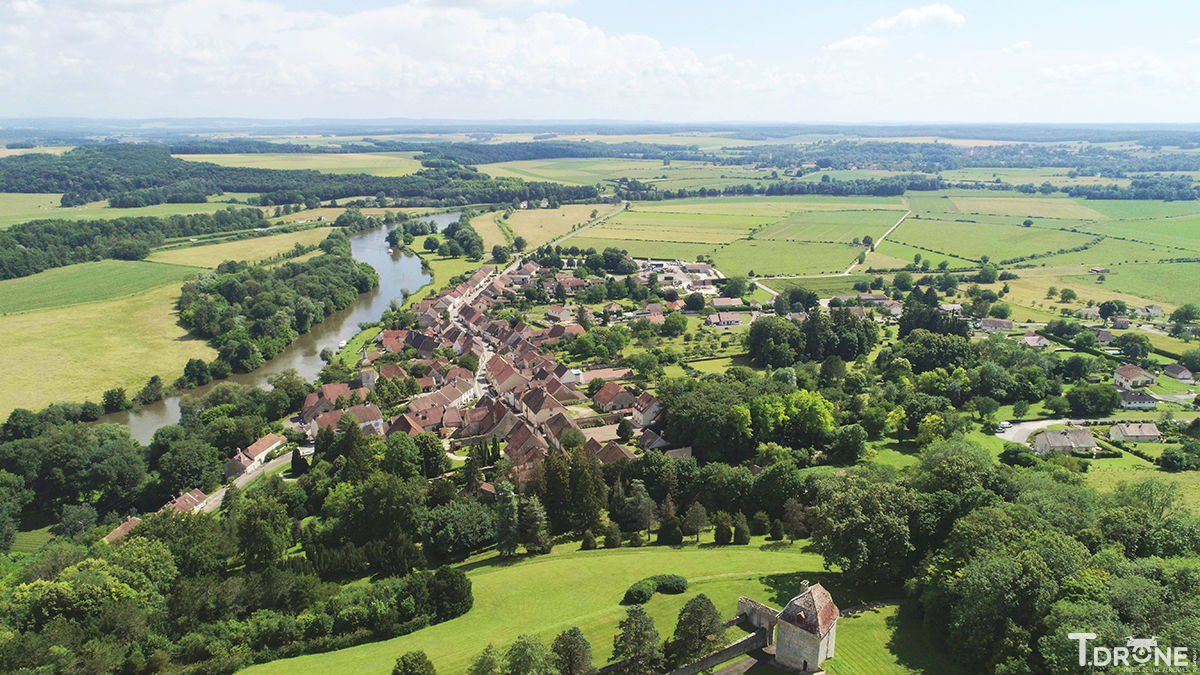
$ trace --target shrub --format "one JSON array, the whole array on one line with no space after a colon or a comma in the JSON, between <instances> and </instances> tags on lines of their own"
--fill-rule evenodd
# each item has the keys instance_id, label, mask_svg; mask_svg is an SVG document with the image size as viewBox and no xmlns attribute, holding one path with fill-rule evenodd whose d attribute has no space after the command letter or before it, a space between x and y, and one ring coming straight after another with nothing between
<instances>
[{"instance_id":1,"label":"shrub","mask_svg":"<svg viewBox=\"0 0 1200 675\"><path fill-rule=\"evenodd\" d=\"M630 538L629 543L630 547L641 547L644 543L640 531L635 531Z\"/></svg>"},{"instance_id":2,"label":"shrub","mask_svg":"<svg viewBox=\"0 0 1200 675\"><path fill-rule=\"evenodd\" d=\"M661 545L673 546L682 544L683 538L682 530L677 517L666 520L659 528L657 543Z\"/></svg>"},{"instance_id":3,"label":"shrub","mask_svg":"<svg viewBox=\"0 0 1200 675\"><path fill-rule=\"evenodd\" d=\"M754 516L750 526L752 535L762 536L769 533L771 523L768 515L763 511L759 511Z\"/></svg>"},{"instance_id":4,"label":"shrub","mask_svg":"<svg viewBox=\"0 0 1200 675\"><path fill-rule=\"evenodd\" d=\"M605 531L604 546L607 549L612 549L619 548L622 543L620 530L618 524L610 522Z\"/></svg>"},{"instance_id":5,"label":"shrub","mask_svg":"<svg viewBox=\"0 0 1200 675\"><path fill-rule=\"evenodd\" d=\"M621 604L643 604L649 601L657 589L657 584L651 579L643 579L630 586L625 593Z\"/></svg>"},{"instance_id":6,"label":"shrub","mask_svg":"<svg viewBox=\"0 0 1200 675\"><path fill-rule=\"evenodd\" d=\"M784 529L782 521L779 519L775 519L772 523L771 527L770 538L776 541L782 540L784 537Z\"/></svg>"},{"instance_id":7,"label":"shrub","mask_svg":"<svg viewBox=\"0 0 1200 675\"><path fill-rule=\"evenodd\" d=\"M683 576L671 574L654 575L641 580L628 587L621 604L643 604L649 601L655 592L667 594L682 594L688 589L688 582Z\"/></svg>"},{"instance_id":8,"label":"shrub","mask_svg":"<svg viewBox=\"0 0 1200 675\"><path fill-rule=\"evenodd\" d=\"M596 549L597 545L595 538L590 529L584 531L581 546L581 550L592 550Z\"/></svg>"}]
</instances>

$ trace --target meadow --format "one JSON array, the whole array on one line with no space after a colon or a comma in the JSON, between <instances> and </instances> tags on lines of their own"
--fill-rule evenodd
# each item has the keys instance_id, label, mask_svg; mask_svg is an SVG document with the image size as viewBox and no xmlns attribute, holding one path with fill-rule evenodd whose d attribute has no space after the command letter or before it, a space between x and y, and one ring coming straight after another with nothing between
<instances>
[{"instance_id":1,"label":"meadow","mask_svg":"<svg viewBox=\"0 0 1200 675\"><path fill-rule=\"evenodd\" d=\"M550 555L501 561L490 552L460 565L473 583L474 607L468 614L401 637L321 654L308 655L254 666L241 671L247 675L353 672L368 675L389 673L397 657L405 651L423 649L441 673L465 673L472 660L490 643L503 651L517 634L535 634L548 644L556 634L577 625L591 644L594 664L607 663L618 621L626 614L619 602L627 586L651 574L672 573L687 577L690 586L683 595L655 595L645 606L664 638L671 633L680 607L699 592L708 596L724 616L733 616L739 595L781 607L795 594L802 579L826 585L841 608L857 604L864 599L841 583L838 573L825 571L820 556L805 551L803 539L791 545L770 543L756 536L748 546L717 547L712 544L580 551L576 542L556 546ZM839 623L838 666L845 673L907 673L924 652L929 660L937 654L910 634L914 627L896 631L877 621L847 621L845 632ZM730 642L743 632L735 627L728 632Z\"/></svg>"},{"instance_id":2,"label":"meadow","mask_svg":"<svg viewBox=\"0 0 1200 675\"><path fill-rule=\"evenodd\" d=\"M0 391L0 416L6 416L13 408L22 407L37 410L54 401L99 401L103 391L116 386L124 387L132 394L137 392L153 374L160 375L165 382L175 381L189 358L213 359L217 353L202 340L188 338L185 330L176 323L175 304L179 294L179 284L169 283L146 291L111 299L59 307L50 307L4 316L0 321L0 352L6 356L0 362L0 377L6 384Z\"/></svg>"},{"instance_id":3,"label":"meadow","mask_svg":"<svg viewBox=\"0 0 1200 675\"><path fill-rule=\"evenodd\" d=\"M101 260L52 269L30 276L0 281L0 315L52 307L60 307L113 299L138 293L167 284L177 283L197 274L195 267L140 261Z\"/></svg>"},{"instance_id":4,"label":"meadow","mask_svg":"<svg viewBox=\"0 0 1200 675\"><path fill-rule=\"evenodd\" d=\"M559 158L555 159L522 160L478 165L479 170L491 176L520 178L531 181L551 181L577 185L591 185L612 183L621 178L635 179L665 190L692 189L703 187L720 188L765 180L770 172L746 166L717 165L695 161L673 161L666 165L662 160L614 158Z\"/></svg>"},{"instance_id":5,"label":"meadow","mask_svg":"<svg viewBox=\"0 0 1200 675\"><path fill-rule=\"evenodd\" d=\"M411 174L422 168L420 161L415 159L416 152L385 152L381 153L259 153L227 154L182 154L174 157L190 161L205 162L226 166L272 169L299 170L304 169L332 173L358 173L382 176L399 176Z\"/></svg>"},{"instance_id":6,"label":"meadow","mask_svg":"<svg viewBox=\"0 0 1200 675\"><path fill-rule=\"evenodd\" d=\"M878 239L900 219L895 211L879 210L881 211L814 211L795 213L755 234L755 238L766 239L849 243L853 240L868 236Z\"/></svg>"},{"instance_id":7,"label":"meadow","mask_svg":"<svg viewBox=\"0 0 1200 675\"><path fill-rule=\"evenodd\" d=\"M1002 225L934 220L924 217L906 219L889 237L888 241L909 245L925 252L929 249L953 257L976 261L985 255L997 261L1085 245L1094 238L1089 235L1042 228L1025 228L1018 225Z\"/></svg>"},{"instance_id":8,"label":"meadow","mask_svg":"<svg viewBox=\"0 0 1200 675\"><path fill-rule=\"evenodd\" d=\"M511 229L514 236L525 237L529 248L533 248L565 236L593 219L592 212L596 213L596 218L601 218L617 212L621 209L620 205L606 204L573 204L561 206L556 209L533 209L513 211L508 218L501 221ZM589 235L596 230L592 228L587 231Z\"/></svg>"},{"instance_id":9,"label":"meadow","mask_svg":"<svg viewBox=\"0 0 1200 675\"><path fill-rule=\"evenodd\" d=\"M152 252L148 260L158 262L199 267L214 268L226 260L240 260L250 262L257 262L291 250L298 244L303 246L316 245L327 237L332 227L307 229L295 232L230 241L220 243L159 250Z\"/></svg>"},{"instance_id":10,"label":"meadow","mask_svg":"<svg viewBox=\"0 0 1200 675\"><path fill-rule=\"evenodd\" d=\"M749 240L739 240L719 246L712 255L714 264L727 275L780 275L839 274L845 271L865 249L859 245L763 240Z\"/></svg>"},{"instance_id":11,"label":"meadow","mask_svg":"<svg viewBox=\"0 0 1200 675\"><path fill-rule=\"evenodd\" d=\"M163 204L134 208L109 208L106 201L94 202L82 206L65 208L60 206L61 193L0 193L0 230L20 223L47 218L74 220L93 219L108 219L137 216L165 216L215 212L231 206L230 199L242 199L245 195L210 196L207 203L179 204Z\"/></svg>"}]
</instances>

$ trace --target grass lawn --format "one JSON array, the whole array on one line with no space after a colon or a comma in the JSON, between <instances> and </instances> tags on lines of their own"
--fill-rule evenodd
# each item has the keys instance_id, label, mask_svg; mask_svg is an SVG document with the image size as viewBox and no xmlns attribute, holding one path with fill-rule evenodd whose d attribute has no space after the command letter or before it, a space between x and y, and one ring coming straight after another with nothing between
<instances>
[{"instance_id":1,"label":"grass lawn","mask_svg":"<svg viewBox=\"0 0 1200 675\"><path fill-rule=\"evenodd\" d=\"M900 614L897 607L893 605L845 616L838 620L835 657L822 663L823 669L832 675L905 675L922 673L926 675L953 675L963 672L939 652L924 633L919 620Z\"/></svg>"},{"instance_id":2,"label":"grass lawn","mask_svg":"<svg viewBox=\"0 0 1200 675\"><path fill-rule=\"evenodd\" d=\"M596 158L562 158L514 161L479 165L478 170L494 177L515 177L533 181L550 181L576 185L589 185L612 182L622 177L633 178L665 190L682 188L693 189L703 186L718 188L763 180L771 172L747 166L719 166L697 161L673 161L667 166L660 159ZM681 139L671 143L689 142Z\"/></svg>"},{"instance_id":3,"label":"grass lawn","mask_svg":"<svg viewBox=\"0 0 1200 675\"><path fill-rule=\"evenodd\" d=\"M22 530L15 533L10 551L14 553L30 553L35 552L52 539L54 535L50 531L52 524L48 524L38 528L29 530Z\"/></svg>"},{"instance_id":4,"label":"grass lawn","mask_svg":"<svg viewBox=\"0 0 1200 675\"><path fill-rule=\"evenodd\" d=\"M1032 196L1016 193L1021 196L952 196L951 200L961 213L975 213L992 214L1019 217L1069 218L1080 219L1105 219L1105 215L1087 206L1083 200L1076 200L1063 196Z\"/></svg>"},{"instance_id":5,"label":"grass lawn","mask_svg":"<svg viewBox=\"0 0 1200 675\"><path fill-rule=\"evenodd\" d=\"M416 152L383 152L379 153L272 153L196 154L174 155L178 158L190 161L206 162L224 166L295 170L305 169L331 173L360 173L381 176L399 176L411 174L422 168L420 161L414 159Z\"/></svg>"},{"instance_id":6,"label":"grass lawn","mask_svg":"<svg viewBox=\"0 0 1200 675\"><path fill-rule=\"evenodd\" d=\"M153 261L192 266L214 268L226 260L241 260L251 262L257 262L291 250L298 244L305 246L317 244L327 237L332 228L314 228L300 231L270 236L264 236L220 243L156 251L152 252L148 259Z\"/></svg>"},{"instance_id":7,"label":"grass lawn","mask_svg":"<svg viewBox=\"0 0 1200 675\"><path fill-rule=\"evenodd\" d=\"M179 285L173 283L123 297L63 307L40 309L6 316L0 319L0 352L6 356L0 362L0 377L6 384L0 391L0 416L6 417L15 406L37 410L54 401L99 401L103 391L116 386L125 387L130 395L136 393L152 375L158 374L167 383L176 380L188 358L213 359L216 353L204 341L188 338L184 329L177 325L174 305L179 295Z\"/></svg>"},{"instance_id":8,"label":"grass lawn","mask_svg":"<svg viewBox=\"0 0 1200 675\"><path fill-rule=\"evenodd\" d=\"M175 284L198 273L196 268L155 262L104 260L50 269L30 276L0 281L0 315L111 299L138 293L167 284Z\"/></svg>"},{"instance_id":9,"label":"grass lawn","mask_svg":"<svg viewBox=\"0 0 1200 675\"><path fill-rule=\"evenodd\" d=\"M1093 237L1089 235L1042 228L1025 228L1018 225L1005 225L986 223L964 223L951 220L936 220L922 217L906 219L886 240L929 249L949 255L978 261L984 254L996 261L1056 250L1074 248L1088 243ZM912 258L883 250L886 254L901 258Z\"/></svg>"},{"instance_id":10,"label":"grass lawn","mask_svg":"<svg viewBox=\"0 0 1200 675\"><path fill-rule=\"evenodd\" d=\"M839 605L850 607L863 599L839 583L839 574L823 571L821 557L804 551L803 542L779 546L756 536L748 547L685 546L681 547L580 551L576 542L556 547L551 555L502 562L489 553L462 565L473 583L474 608L464 616L398 638L322 654L304 656L254 666L242 672L253 675L351 672L365 674L388 674L398 656L407 650L425 650L440 673L462 673L489 642L502 651L518 634L535 633L548 644L560 631L578 625L592 645L593 660L599 665L607 661L618 622L626 614L619 602L628 585L651 574L676 573L689 579L689 591L679 595L657 595L645 606L664 638L671 633L681 605L700 592L706 594L724 616L733 616L738 596L744 595L779 607L788 601L804 579L827 585ZM854 656L855 648L847 648L849 666L865 674L886 661L887 639L876 647L862 645L863 657ZM742 632L730 629L730 641Z\"/></svg>"},{"instance_id":11,"label":"grass lawn","mask_svg":"<svg viewBox=\"0 0 1200 675\"><path fill-rule=\"evenodd\" d=\"M1192 471L1173 473L1160 470L1144 460L1127 454L1121 458L1094 460L1084 478L1088 484L1103 492L1113 491L1120 482L1133 482L1151 477L1173 483L1180 489L1183 504L1194 512L1200 508L1200 471Z\"/></svg>"},{"instance_id":12,"label":"grass lawn","mask_svg":"<svg viewBox=\"0 0 1200 675\"><path fill-rule=\"evenodd\" d=\"M859 196L837 197L821 195L796 195L790 196L729 197L682 199L637 203L636 208L640 211L656 211L701 214L705 213L738 214L761 216L773 216L777 219L798 212L818 210L832 210L837 211L875 209L893 209L903 211L905 207L902 197L881 197Z\"/></svg>"},{"instance_id":13,"label":"grass lawn","mask_svg":"<svg viewBox=\"0 0 1200 675\"><path fill-rule=\"evenodd\" d=\"M350 367L355 367L357 363L361 360L361 350L364 344L372 340L382 331L382 327L373 327L361 331L348 341L346 346L337 352L336 358L338 362Z\"/></svg>"},{"instance_id":14,"label":"grass lawn","mask_svg":"<svg viewBox=\"0 0 1200 675\"><path fill-rule=\"evenodd\" d=\"M729 244L718 246L713 255L714 265L727 275L746 275L752 272L756 275L842 273L864 251L864 247L845 244L835 244L761 240L738 240Z\"/></svg>"}]
</instances>

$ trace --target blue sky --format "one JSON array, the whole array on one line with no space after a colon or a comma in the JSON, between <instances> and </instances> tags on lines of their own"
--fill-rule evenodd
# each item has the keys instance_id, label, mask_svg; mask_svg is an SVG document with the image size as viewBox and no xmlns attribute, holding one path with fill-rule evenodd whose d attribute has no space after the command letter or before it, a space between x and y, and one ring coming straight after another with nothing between
<instances>
[{"instance_id":1,"label":"blue sky","mask_svg":"<svg viewBox=\"0 0 1200 675\"><path fill-rule=\"evenodd\" d=\"M1034 2L859 2L615 0L366 0L333 4L309 0L0 0L0 116L141 116L346 117L706 120L863 122L1195 122L1200 105L1200 3Z\"/></svg>"}]
</instances>

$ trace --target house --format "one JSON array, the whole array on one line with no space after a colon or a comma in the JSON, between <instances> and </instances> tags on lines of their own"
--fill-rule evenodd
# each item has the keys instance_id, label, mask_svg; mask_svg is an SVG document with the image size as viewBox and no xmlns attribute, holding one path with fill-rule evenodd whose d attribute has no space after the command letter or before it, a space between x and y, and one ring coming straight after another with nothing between
<instances>
[{"instance_id":1,"label":"house","mask_svg":"<svg viewBox=\"0 0 1200 675\"><path fill-rule=\"evenodd\" d=\"M1127 389L1120 389L1121 401L1121 408L1142 410L1155 409L1157 404L1157 399L1144 391Z\"/></svg>"},{"instance_id":2,"label":"house","mask_svg":"<svg viewBox=\"0 0 1200 675\"><path fill-rule=\"evenodd\" d=\"M1126 316L1117 316L1112 318L1112 325L1114 329L1128 329L1131 324L1130 319Z\"/></svg>"},{"instance_id":3,"label":"house","mask_svg":"<svg viewBox=\"0 0 1200 675\"><path fill-rule=\"evenodd\" d=\"M306 424L312 421L316 416L334 409L339 398L348 402L352 395L349 385L345 383L330 383L319 386L314 392L307 395L301 407L301 419Z\"/></svg>"},{"instance_id":4,"label":"house","mask_svg":"<svg viewBox=\"0 0 1200 675\"><path fill-rule=\"evenodd\" d=\"M1140 367L1134 364L1126 364L1114 370L1113 378L1113 382L1115 386L1121 389L1132 389L1151 385L1156 382L1156 377Z\"/></svg>"},{"instance_id":5,"label":"house","mask_svg":"<svg viewBox=\"0 0 1200 675\"><path fill-rule=\"evenodd\" d=\"M664 451L665 456L671 459L681 459L693 456L693 451L691 446L684 446L686 447L676 448Z\"/></svg>"},{"instance_id":6,"label":"house","mask_svg":"<svg viewBox=\"0 0 1200 675\"><path fill-rule=\"evenodd\" d=\"M895 300L888 299L876 305L880 310L894 317L900 317L903 313L903 304Z\"/></svg>"},{"instance_id":7,"label":"house","mask_svg":"<svg viewBox=\"0 0 1200 675\"><path fill-rule=\"evenodd\" d=\"M645 427L651 424L657 418L661 408L659 401L654 395L649 392L643 392L633 404L633 417L632 421L635 427Z\"/></svg>"},{"instance_id":8,"label":"house","mask_svg":"<svg viewBox=\"0 0 1200 675\"><path fill-rule=\"evenodd\" d=\"M1101 316L1098 307L1085 307L1080 309L1076 312L1077 316L1082 319L1097 321L1101 320Z\"/></svg>"},{"instance_id":9,"label":"house","mask_svg":"<svg viewBox=\"0 0 1200 675\"><path fill-rule=\"evenodd\" d=\"M235 477L248 471L252 471L261 466L269 453L285 444L287 440L284 436L272 433L262 437L246 448L237 452L234 457L227 461L224 468L226 480Z\"/></svg>"},{"instance_id":10,"label":"house","mask_svg":"<svg viewBox=\"0 0 1200 675\"><path fill-rule=\"evenodd\" d=\"M639 444L645 449L659 449L667 447L669 444L659 433L646 427L639 438Z\"/></svg>"},{"instance_id":11,"label":"house","mask_svg":"<svg viewBox=\"0 0 1200 675\"><path fill-rule=\"evenodd\" d=\"M544 315L548 320L558 323L564 323L572 319L572 313L569 309L555 305L551 305L545 310Z\"/></svg>"},{"instance_id":12,"label":"house","mask_svg":"<svg viewBox=\"0 0 1200 675\"><path fill-rule=\"evenodd\" d=\"M1082 451L1092 451L1099 447L1090 431L1082 428L1070 428L1061 430L1045 430L1035 438L1034 447L1034 452L1041 455L1045 455L1051 451L1067 454L1077 450Z\"/></svg>"},{"instance_id":13,"label":"house","mask_svg":"<svg viewBox=\"0 0 1200 675\"><path fill-rule=\"evenodd\" d=\"M1155 423L1118 423L1111 426L1109 437L1113 440L1135 442L1157 442L1161 440L1161 433Z\"/></svg>"},{"instance_id":14,"label":"house","mask_svg":"<svg viewBox=\"0 0 1200 675\"><path fill-rule=\"evenodd\" d=\"M207 503L208 497L204 493L197 489L193 489L187 492L183 493L174 499L166 503L159 511L171 510L176 513L197 512L203 509Z\"/></svg>"},{"instance_id":15,"label":"house","mask_svg":"<svg viewBox=\"0 0 1200 675\"><path fill-rule=\"evenodd\" d=\"M980 329L990 333L1000 331L1011 331L1014 327L1014 322L1006 319L985 318L980 320L979 325Z\"/></svg>"},{"instance_id":16,"label":"house","mask_svg":"<svg viewBox=\"0 0 1200 675\"><path fill-rule=\"evenodd\" d=\"M1114 338L1114 337L1110 331L1101 329L1094 328L1092 331L1096 338L1098 344L1105 347L1110 346Z\"/></svg>"},{"instance_id":17,"label":"house","mask_svg":"<svg viewBox=\"0 0 1200 675\"><path fill-rule=\"evenodd\" d=\"M740 298L716 297L711 302L712 307L719 309L739 308L744 306L744 301Z\"/></svg>"},{"instance_id":18,"label":"house","mask_svg":"<svg viewBox=\"0 0 1200 675\"><path fill-rule=\"evenodd\" d=\"M609 441L593 454L601 464L607 464L621 460L633 460L637 458L630 450L618 444L614 441Z\"/></svg>"},{"instance_id":19,"label":"house","mask_svg":"<svg viewBox=\"0 0 1200 675\"><path fill-rule=\"evenodd\" d=\"M321 414L310 423L309 434L314 437L320 430L330 426L336 427L340 422L343 416L348 414L353 416L358 421L360 428L365 433L381 436L386 436L384 419L380 410L375 404L362 404L343 410L335 410Z\"/></svg>"},{"instance_id":20,"label":"house","mask_svg":"<svg viewBox=\"0 0 1200 675\"><path fill-rule=\"evenodd\" d=\"M1094 274L1105 274L1109 272L1109 269L1101 266L1097 266L1089 269L1089 273Z\"/></svg>"},{"instance_id":21,"label":"house","mask_svg":"<svg viewBox=\"0 0 1200 675\"><path fill-rule=\"evenodd\" d=\"M944 313L951 314L960 314L962 311L962 305L958 303L944 303L938 305L938 310Z\"/></svg>"},{"instance_id":22,"label":"house","mask_svg":"<svg viewBox=\"0 0 1200 675\"><path fill-rule=\"evenodd\" d=\"M1164 367L1163 374L1174 379L1185 381L1193 381L1194 377L1193 372L1178 363L1174 363Z\"/></svg>"},{"instance_id":23,"label":"house","mask_svg":"<svg viewBox=\"0 0 1200 675\"><path fill-rule=\"evenodd\" d=\"M1021 341L1027 346L1040 349L1044 349L1050 345L1050 341L1046 338L1031 330L1028 331L1022 336Z\"/></svg>"},{"instance_id":24,"label":"house","mask_svg":"<svg viewBox=\"0 0 1200 675\"><path fill-rule=\"evenodd\" d=\"M618 409L623 409L631 407L635 400L634 396L627 390L623 387L615 382L607 382L595 395L593 398L597 408L604 412L608 412Z\"/></svg>"},{"instance_id":25,"label":"house","mask_svg":"<svg viewBox=\"0 0 1200 675\"><path fill-rule=\"evenodd\" d=\"M709 325L726 327L742 325L741 316L733 312L718 312L708 316L705 321Z\"/></svg>"},{"instance_id":26,"label":"house","mask_svg":"<svg viewBox=\"0 0 1200 675\"><path fill-rule=\"evenodd\" d=\"M141 519L135 516L129 516L128 518L102 538L105 543L112 544L122 538L138 525L141 523Z\"/></svg>"},{"instance_id":27,"label":"house","mask_svg":"<svg viewBox=\"0 0 1200 675\"><path fill-rule=\"evenodd\" d=\"M1157 318L1163 316L1164 310L1160 307L1156 305L1147 305L1147 306L1136 308L1134 311L1137 316L1143 318Z\"/></svg>"}]
</instances>

